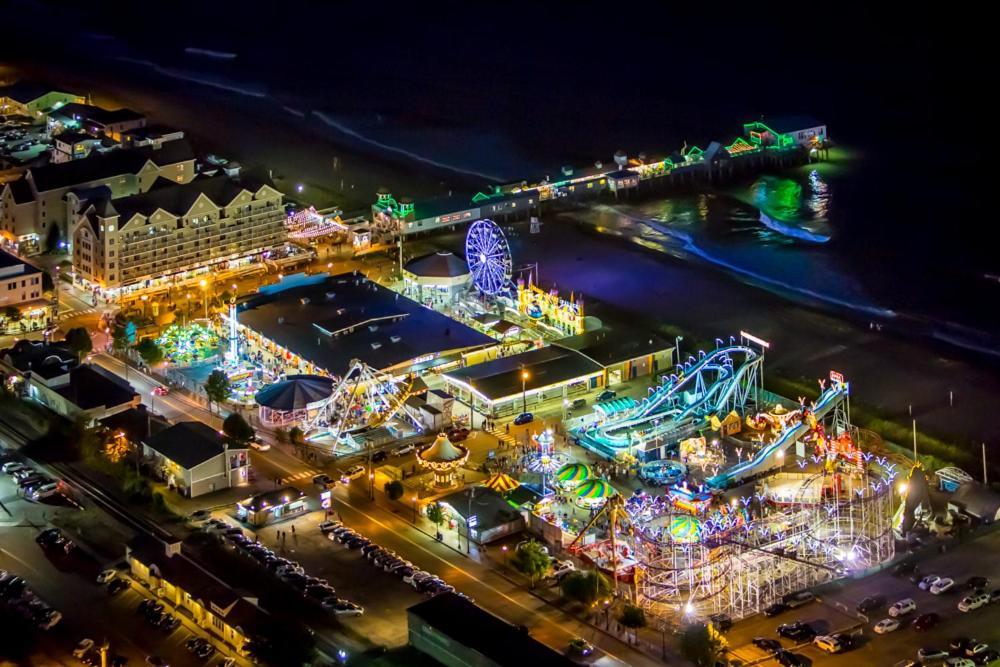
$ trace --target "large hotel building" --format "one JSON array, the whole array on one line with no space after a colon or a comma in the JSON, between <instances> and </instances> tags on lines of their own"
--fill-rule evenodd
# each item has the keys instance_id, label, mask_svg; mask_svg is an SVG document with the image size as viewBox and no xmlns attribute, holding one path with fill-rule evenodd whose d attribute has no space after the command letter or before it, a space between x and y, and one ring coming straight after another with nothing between
<instances>
[{"instance_id":1,"label":"large hotel building","mask_svg":"<svg viewBox=\"0 0 1000 667\"><path fill-rule=\"evenodd\" d=\"M191 183L180 185L161 178L148 192L115 200L105 199L92 202L81 212L72 229L73 259L77 279L110 292L135 290L178 282L209 270L234 269L259 258L285 241L283 194L271 186L244 178L239 180L221 175L195 178Z\"/></svg>"}]
</instances>

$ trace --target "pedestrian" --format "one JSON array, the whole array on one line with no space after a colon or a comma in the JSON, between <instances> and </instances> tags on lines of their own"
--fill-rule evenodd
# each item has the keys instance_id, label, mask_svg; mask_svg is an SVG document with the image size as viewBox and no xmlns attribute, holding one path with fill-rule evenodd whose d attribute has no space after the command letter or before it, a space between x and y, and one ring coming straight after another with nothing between
<instances>
[{"instance_id":1,"label":"pedestrian","mask_svg":"<svg viewBox=\"0 0 1000 667\"><path fill-rule=\"evenodd\" d=\"M291 531L293 535L296 533L294 523L291 527Z\"/></svg>"},{"instance_id":2,"label":"pedestrian","mask_svg":"<svg viewBox=\"0 0 1000 667\"><path fill-rule=\"evenodd\" d=\"M507 423L506 426L506 433L509 434L510 432L510 423Z\"/></svg>"}]
</instances>

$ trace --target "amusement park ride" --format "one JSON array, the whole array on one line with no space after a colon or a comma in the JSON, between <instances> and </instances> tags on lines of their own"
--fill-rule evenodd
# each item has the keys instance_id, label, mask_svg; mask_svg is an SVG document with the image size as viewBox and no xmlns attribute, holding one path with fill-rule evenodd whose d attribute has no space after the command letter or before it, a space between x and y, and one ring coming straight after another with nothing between
<instances>
[{"instance_id":1,"label":"amusement park ride","mask_svg":"<svg viewBox=\"0 0 1000 667\"><path fill-rule=\"evenodd\" d=\"M735 422L742 412L750 440L732 440L737 456L728 457L718 442L687 449L694 458L713 448L716 470L697 461L658 460L645 463L670 483L662 496L638 492L627 500L610 498L598 515L608 519L612 555L599 551L616 579L632 581L636 602L661 625L686 616L725 613L737 619L756 612L788 593L883 562L893 556L893 481L897 474L894 464L861 450L849 418L849 384L837 372L820 384L820 396L809 405L800 397L798 409L759 412L766 396L760 386L764 349L731 340L729 344L690 359L642 401L605 416L604 421L582 427L576 434L581 444L608 456L626 452L659 455L710 423ZM584 556L592 546L579 546L585 528L570 545Z\"/></svg>"}]
</instances>

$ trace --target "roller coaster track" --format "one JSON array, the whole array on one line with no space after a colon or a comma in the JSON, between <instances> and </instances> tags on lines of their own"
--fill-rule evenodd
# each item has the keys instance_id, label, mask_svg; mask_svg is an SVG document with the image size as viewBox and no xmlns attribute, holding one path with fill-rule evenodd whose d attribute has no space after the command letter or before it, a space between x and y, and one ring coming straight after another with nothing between
<instances>
[{"instance_id":1,"label":"roller coaster track","mask_svg":"<svg viewBox=\"0 0 1000 667\"><path fill-rule=\"evenodd\" d=\"M763 358L755 349L742 345L728 345L717 349L685 364L681 375L672 375L637 405L597 426L580 432L581 440L595 442L612 449L626 448L631 444L629 433L653 422L651 429L647 429L646 437L661 437L681 431L690 426L694 418L742 406L748 398ZM742 356L743 362L734 369L733 360L737 356Z\"/></svg>"}]
</instances>

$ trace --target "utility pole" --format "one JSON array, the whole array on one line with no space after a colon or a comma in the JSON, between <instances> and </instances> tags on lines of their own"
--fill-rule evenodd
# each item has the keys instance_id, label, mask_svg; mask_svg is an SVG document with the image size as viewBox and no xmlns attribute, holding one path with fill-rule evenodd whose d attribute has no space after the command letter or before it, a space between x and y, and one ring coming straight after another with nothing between
<instances>
[{"instance_id":1,"label":"utility pole","mask_svg":"<svg viewBox=\"0 0 1000 667\"><path fill-rule=\"evenodd\" d=\"M917 435L916 422L915 418L912 422L913 434L913 451L914 461L917 462L918 460L917 445Z\"/></svg>"}]
</instances>

